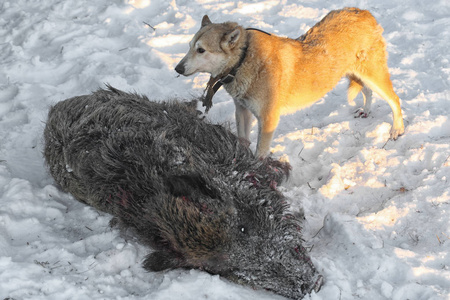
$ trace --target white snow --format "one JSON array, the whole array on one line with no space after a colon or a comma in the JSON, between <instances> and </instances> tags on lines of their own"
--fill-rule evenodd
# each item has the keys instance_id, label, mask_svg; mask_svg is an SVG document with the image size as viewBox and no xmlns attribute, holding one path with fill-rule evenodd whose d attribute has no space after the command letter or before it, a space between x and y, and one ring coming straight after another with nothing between
<instances>
[{"instance_id":1,"label":"white snow","mask_svg":"<svg viewBox=\"0 0 450 300\"><path fill-rule=\"evenodd\" d=\"M63 99L92 92L107 83L123 90L141 93L158 100L180 97L188 99L202 94L208 76L178 77L173 68L187 50L189 40L198 29L202 15L208 14L213 22L236 21L248 27L255 27L289 37L298 37L331 10L351 6L369 9L385 29L384 35L388 43L389 64L394 86L401 99L406 128L405 134L396 141L387 141L392 117L388 104L376 96L368 119L355 119L352 114L363 101L360 96L354 106L346 103L346 84L345 80L319 102L294 114L282 118L273 143L274 156L287 158L293 166L292 177L281 188L292 203L292 208L305 210L304 236L313 261L326 280L321 291L305 298L314 299L450 299L450 13L450 4L447 0L435 1L400 0L358 1L348 0L266 1L160 0L69 1L53 0L2 0L0 4L0 299L157 299L283 299L271 293L240 286L197 270L180 270L158 273L145 272L140 264L149 249L141 246L133 236L125 236L108 226L111 216L100 213L58 190L45 168L42 156L42 134L49 106ZM219 91L208 116L214 123L234 122L234 103L224 91ZM253 150L257 135L253 131Z\"/></svg>"}]
</instances>

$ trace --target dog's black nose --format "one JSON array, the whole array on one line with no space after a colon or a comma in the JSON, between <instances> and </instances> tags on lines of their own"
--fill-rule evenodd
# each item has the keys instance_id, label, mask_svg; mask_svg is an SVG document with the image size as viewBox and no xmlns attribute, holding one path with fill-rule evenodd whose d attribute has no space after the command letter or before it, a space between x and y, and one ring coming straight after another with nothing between
<instances>
[{"instance_id":1,"label":"dog's black nose","mask_svg":"<svg viewBox=\"0 0 450 300\"><path fill-rule=\"evenodd\" d=\"M180 73L179 74L183 75L185 71L185 68L183 64L178 64L175 68L176 72Z\"/></svg>"}]
</instances>

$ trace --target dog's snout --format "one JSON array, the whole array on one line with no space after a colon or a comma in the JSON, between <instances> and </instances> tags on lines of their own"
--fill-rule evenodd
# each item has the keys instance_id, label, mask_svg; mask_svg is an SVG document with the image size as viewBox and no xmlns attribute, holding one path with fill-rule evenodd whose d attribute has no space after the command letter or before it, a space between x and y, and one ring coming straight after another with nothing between
<instances>
[{"instance_id":1,"label":"dog's snout","mask_svg":"<svg viewBox=\"0 0 450 300\"><path fill-rule=\"evenodd\" d=\"M185 70L184 64L180 63L175 67L175 71L182 75L184 74Z\"/></svg>"}]
</instances>

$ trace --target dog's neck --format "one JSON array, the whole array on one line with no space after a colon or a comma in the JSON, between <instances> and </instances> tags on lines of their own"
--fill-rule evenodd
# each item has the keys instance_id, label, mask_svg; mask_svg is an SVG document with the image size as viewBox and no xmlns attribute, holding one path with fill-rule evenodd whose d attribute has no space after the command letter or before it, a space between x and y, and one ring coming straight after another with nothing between
<instances>
[{"instance_id":1,"label":"dog's neck","mask_svg":"<svg viewBox=\"0 0 450 300\"><path fill-rule=\"evenodd\" d=\"M239 61L232 68L225 71L216 76L211 76L209 82L208 80L207 86L205 90L207 94L202 98L203 106L206 106L205 112L207 113L212 106L212 99L214 95L220 87L224 84L228 84L234 81L236 75L239 69L243 63L246 57L249 44L249 38L248 34L246 34L244 46L241 48L241 52ZM268 35L272 35L271 34L261 30L253 28L247 28L246 31L253 30L261 32Z\"/></svg>"},{"instance_id":2,"label":"dog's neck","mask_svg":"<svg viewBox=\"0 0 450 300\"><path fill-rule=\"evenodd\" d=\"M231 83L234 79L238 70L241 66L246 57L247 52L248 48L248 42L247 44L246 42L245 47L241 48L241 51L240 58L237 64L236 64L231 70L221 73L226 75L220 75L215 78L219 78L219 81L223 84Z\"/></svg>"},{"instance_id":3,"label":"dog's neck","mask_svg":"<svg viewBox=\"0 0 450 300\"><path fill-rule=\"evenodd\" d=\"M213 77L212 75L210 79L215 79L220 82L220 83L225 84L231 83L234 79L239 68L240 68L246 57L247 52L249 45L249 37L246 33L244 45L239 49L241 49L240 58L236 65L230 69L223 72L217 76ZM259 29L253 28L247 28L246 31L251 31L249 30L257 31L261 32L270 36L271 34Z\"/></svg>"}]
</instances>

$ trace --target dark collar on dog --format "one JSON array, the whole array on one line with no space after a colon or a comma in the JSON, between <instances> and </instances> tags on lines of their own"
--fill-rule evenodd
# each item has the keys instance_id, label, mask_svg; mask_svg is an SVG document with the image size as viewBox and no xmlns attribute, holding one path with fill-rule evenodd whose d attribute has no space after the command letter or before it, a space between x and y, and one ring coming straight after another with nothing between
<instances>
[{"instance_id":1,"label":"dark collar on dog","mask_svg":"<svg viewBox=\"0 0 450 300\"><path fill-rule=\"evenodd\" d=\"M206 114L212 106L212 99L214 95L217 91L223 84L227 84L232 82L235 78L236 74L238 70L241 66L246 57L247 52L248 48L248 41L246 47L244 47L239 61L226 75L214 77L211 76L207 84L206 90L206 95L202 99L203 104L206 108L205 110ZM271 34L261 30L253 28L248 28L245 30L253 30L261 32L266 34L271 36Z\"/></svg>"},{"instance_id":2,"label":"dark collar on dog","mask_svg":"<svg viewBox=\"0 0 450 300\"><path fill-rule=\"evenodd\" d=\"M247 45L241 50L243 50L241 54L239 62L232 68L230 72L219 80L219 83L223 84L227 84L233 81L238 70L242 64L246 57L247 52L248 48L248 45Z\"/></svg>"}]
</instances>

